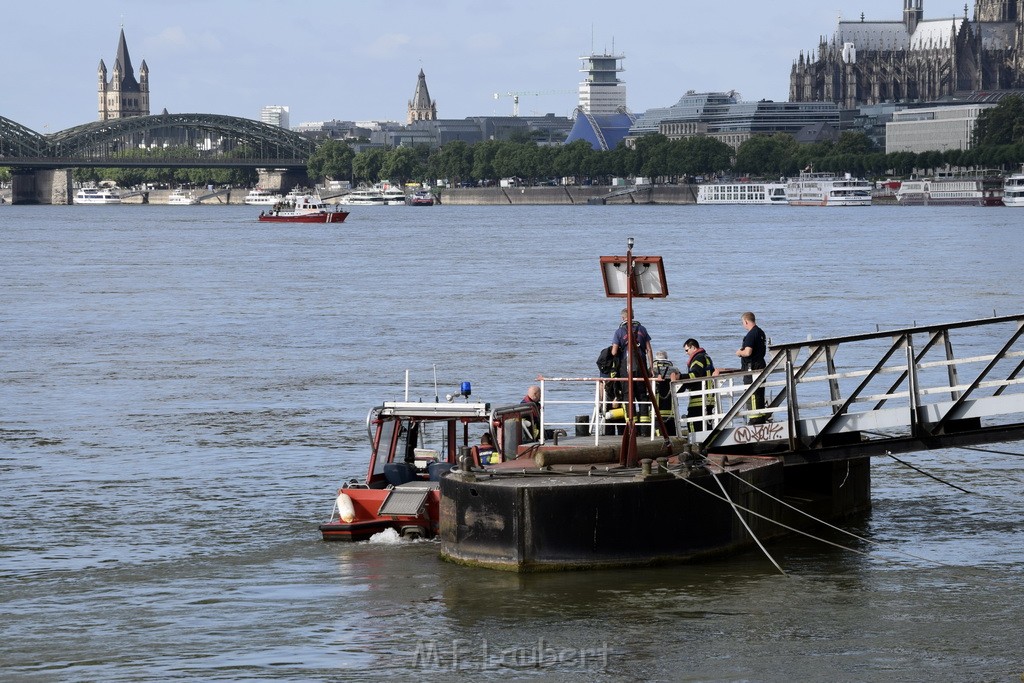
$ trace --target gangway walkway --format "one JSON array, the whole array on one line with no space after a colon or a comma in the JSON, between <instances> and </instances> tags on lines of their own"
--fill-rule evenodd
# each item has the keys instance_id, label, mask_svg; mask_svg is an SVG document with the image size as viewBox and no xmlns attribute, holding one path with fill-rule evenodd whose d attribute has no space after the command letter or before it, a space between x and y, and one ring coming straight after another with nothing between
<instances>
[{"instance_id":1,"label":"gangway walkway","mask_svg":"<svg viewBox=\"0 0 1024 683\"><path fill-rule=\"evenodd\" d=\"M704 453L769 454L783 456L787 464L822 462L889 453L1024 440L1024 318L1021 314L775 345L765 370L723 373L714 378L713 387L690 390L684 382L673 383L674 411L681 432L686 423L686 406L694 395L707 404L707 431L687 431L692 446ZM611 406L603 400L603 385L612 380L596 378L542 378L542 425L548 432L585 433L598 438L609 424L604 418ZM753 411L749 401L762 390L767 396L762 408ZM659 438L648 423L645 438ZM572 388L578 400L565 398ZM581 411L591 413L581 425Z\"/></svg>"},{"instance_id":2,"label":"gangway walkway","mask_svg":"<svg viewBox=\"0 0 1024 683\"><path fill-rule=\"evenodd\" d=\"M197 201L201 203L206 200L216 198L219 203L226 203L230 198L231 190L227 189L219 190L203 194L197 197ZM223 196L224 200L221 199Z\"/></svg>"}]
</instances>

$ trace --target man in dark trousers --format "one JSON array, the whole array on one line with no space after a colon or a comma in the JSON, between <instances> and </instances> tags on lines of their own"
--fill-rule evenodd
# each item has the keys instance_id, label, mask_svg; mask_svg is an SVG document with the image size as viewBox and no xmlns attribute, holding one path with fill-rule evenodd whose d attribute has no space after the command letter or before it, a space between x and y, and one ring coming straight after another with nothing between
<instances>
[{"instance_id":1,"label":"man in dark trousers","mask_svg":"<svg viewBox=\"0 0 1024 683\"><path fill-rule=\"evenodd\" d=\"M767 340L764 332L756 323L755 313L749 311L742 314L741 321L746 332L740 346L735 355L741 358L741 366L744 371L754 371L764 369L766 365ZM755 411L765 409L765 392L763 387L756 390L754 395L751 399L750 410ZM748 420L749 424L760 424L768 421L768 414L752 413ZM750 374L744 377L744 384L750 384L752 380Z\"/></svg>"},{"instance_id":2,"label":"man in dark trousers","mask_svg":"<svg viewBox=\"0 0 1024 683\"><path fill-rule=\"evenodd\" d=\"M688 403L687 415L691 420L714 414L716 404L715 395L694 393L714 389L713 380L698 380L698 378L711 378L715 372L715 368L711 358L696 339L690 338L684 344L684 351L687 355L687 368L685 377L695 381L685 384L686 388L691 391ZM705 431L711 427L703 418L689 422L689 431L695 432Z\"/></svg>"}]
</instances>

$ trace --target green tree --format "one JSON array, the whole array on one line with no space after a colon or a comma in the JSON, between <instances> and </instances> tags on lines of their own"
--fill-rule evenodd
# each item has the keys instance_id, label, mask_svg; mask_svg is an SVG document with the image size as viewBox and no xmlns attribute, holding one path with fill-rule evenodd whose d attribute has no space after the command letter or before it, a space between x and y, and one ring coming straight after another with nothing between
<instances>
[{"instance_id":1,"label":"green tree","mask_svg":"<svg viewBox=\"0 0 1024 683\"><path fill-rule=\"evenodd\" d=\"M835 146L836 153L843 154L863 155L874 151L875 147L874 143L867 135L862 132L856 131L846 131L841 133L838 141Z\"/></svg>"},{"instance_id":2,"label":"green tree","mask_svg":"<svg viewBox=\"0 0 1024 683\"><path fill-rule=\"evenodd\" d=\"M383 166L386 154L384 149L375 147L367 149L355 155L352 162L352 170L354 179L370 183L374 183L381 179L381 170Z\"/></svg>"},{"instance_id":3,"label":"green tree","mask_svg":"<svg viewBox=\"0 0 1024 683\"><path fill-rule=\"evenodd\" d=\"M577 140L567 145L564 145L560 148L553 161L553 169L558 176L565 177L572 176L578 178L589 176L592 169L594 157L597 153L588 141L582 140Z\"/></svg>"},{"instance_id":4,"label":"green tree","mask_svg":"<svg viewBox=\"0 0 1024 683\"><path fill-rule=\"evenodd\" d=\"M417 152L412 147L398 147L387 151L380 172L382 177L390 180L395 183L403 184L412 178L423 177L423 165Z\"/></svg>"},{"instance_id":5,"label":"green tree","mask_svg":"<svg viewBox=\"0 0 1024 683\"><path fill-rule=\"evenodd\" d=\"M453 141L444 145L430 157L428 164L429 171L432 179L444 179L456 186L472 176L474 150L463 141Z\"/></svg>"},{"instance_id":6,"label":"green tree","mask_svg":"<svg viewBox=\"0 0 1024 683\"><path fill-rule=\"evenodd\" d=\"M496 180L498 177L493 166L493 160L495 155L500 147L499 141L489 140L477 144L473 146L473 162L471 174L472 177L479 180Z\"/></svg>"},{"instance_id":7,"label":"green tree","mask_svg":"<svg viewBox=\"0 0 1024 683\"><path fill-rule=\"evenodd\" d=\"M736 153L735 169L739 173L751 176L762 176L793 175L801 166L798 159L799 145L792 136L784 133L780 133L773 135L756 135L741 143Z\"/></svg>"},{"instance_id":8,"label":"green tree","mask_svg":"<svg viewBox=\"0 0 1024 683\"><path fill-rule=\"evenodd\" d=\"M974 142L976 146L1005 145L1024 142L1024 98L1018 95L1011 95L1002 98L996 106L982 111L979 115L974 131Z\"/></svg>"},{"instance_id":9,"label":"green tree","mask_svg":"<svg viewBox=\"0 0 1024 683\"><path fill-rule=\"evenodd\" d=\"M329 139L321 143L310 157L307 166L307 175L315 181L324 179L347 180L352 178L355 153L347 143L340 141Z\"/></svg>"}]
</instances>

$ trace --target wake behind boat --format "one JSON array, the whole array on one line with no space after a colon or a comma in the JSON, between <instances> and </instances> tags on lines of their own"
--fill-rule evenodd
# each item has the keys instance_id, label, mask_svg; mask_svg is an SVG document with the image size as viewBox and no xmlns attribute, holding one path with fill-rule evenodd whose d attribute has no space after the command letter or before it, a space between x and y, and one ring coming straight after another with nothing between
<instances>
[{"instance_id":1,"label":"wake behind boat","mask_svg":"<svg viewBox=\"0 0 1024 683\"><path fill-rule=\"evenodd\" d=\"M340 209L335 205L327 205L316 195L304 195L296 198L293 202L280 202L274 205L269 212L261 211L258 220L262 222L332 223L340 223L345 221L349 213Z\"/></svg>"}]
</instances>

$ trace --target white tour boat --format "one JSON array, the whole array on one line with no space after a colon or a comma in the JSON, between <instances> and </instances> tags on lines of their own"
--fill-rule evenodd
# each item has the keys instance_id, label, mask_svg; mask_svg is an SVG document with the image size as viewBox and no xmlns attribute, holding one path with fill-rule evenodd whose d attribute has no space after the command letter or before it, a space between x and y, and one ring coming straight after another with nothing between
<instances>
[{"instance_id":1,"label":"white tour boat","mask_svg":"<svg viewBox=\"0 0 1024 683\"><path fill-rule=\"evenodd\" d=\"M382 194L385 205L406 205L406 195L403 189L393 186L388 188L383 189Z\"/></svg>"},{"instance_id":2,"label":"white tour boat","mask_svg":"<svg viewBox=\"0 0 1024 683\"><path fill-rule=\"evenodd\" d=\"M344 205L373 206L378 206L385 205L385 200L381 191L373 189L359 189L348 193L338 199L338 203Z\"/></svg>"},{"instance_id":3,"label":"white tour boat","mask_svg":"<svg viewBox=\"0 0 1024 683\"><path fill-rule=\"evenodd\" d=\"M74 199L74 204L93 205L98 205L121 204L122 200L120 192L117 187L83 187L78 190Z\"/></svg>"},{"instance_id":4,"label":"white tour boat","mask_svg":"<svg viewBox=\"0 0 1024 683\"><path fill-rule=\"evenodd\" d=\"M867 180L854 178L848 173L841 177L828 173L802 172L799 177L789 179L786 190L788 204L794 206L870 206L872 201L872 186Z\"/></svg>"},{"instance_id":5,"label":"white tour boat","mask_svg":"<svg viewBox=\"0 0 1024 683\"><path fill-rule=\"evenodd\" d=\"M191 190L187 191L181 188L177 188L169 194L167 203L170 205L192 205L199 204L199 200Z\"/></svg>"},{"instance_id":6,"label":"white tour boat","mask_svg":"<svg viewBox=\"0 0 1024 683\"><path fill-rule=\"evenodd\" d=\"M787 205L786 185L781 183L735 182L737 183L711 183L699 185L696 203L721 205L728 204L750 204Z\"/></svg>"},{"instance_id":7,"label":"white tour boat","mask_svg":"<svg viewBox=\"0 0 1024 683\"><path fill-rule=\"evenodd\" d=\"M1003 184L1003 193L1002 202L1005 206L1012 207L1024 207L1024 168L1022 172L1013 174L1005 178Z\"/></svg>"},{"instance_id":8,"label":"white tour boat","mask_svg":"<svg viewBox=\"0 0 1024 683\"><path fill-rule=\"evenodd\" d=\"M406 205L406 194L401 187L391 185L386 182L375 184L372 188L361 188L350 192L339 199L337 203L345 205L380 206L385 205Z\"/></svg>"},{"instance_id":9,"label":"white tour boat","mask_svg":"<svg viewBox=\"0 0 1024 683\"><path fill-rule=\"evenodd\" d=\"M979 174L955 174L939 175L932 178L904 180L896 194L897 203L905 205L949 205L972 206L1002 206L1003 182L999 177L991 173Z\"/></svg>"},{"instance_id":10,"label":"white tour boat","mask_svg":"<svg viewBox=\"0 0 1024 683\"><path fill-rule=\"evenodd\" d=\"M244 204L249 205L273 205L284 201L284 196L280 194L276 194L261 188L253 188L244 198Z\"/></svg>"}]
</instances>

